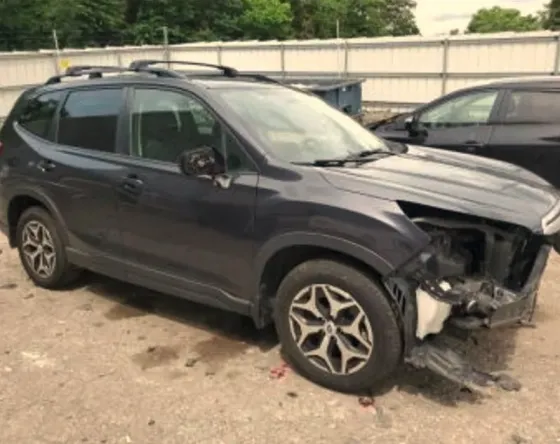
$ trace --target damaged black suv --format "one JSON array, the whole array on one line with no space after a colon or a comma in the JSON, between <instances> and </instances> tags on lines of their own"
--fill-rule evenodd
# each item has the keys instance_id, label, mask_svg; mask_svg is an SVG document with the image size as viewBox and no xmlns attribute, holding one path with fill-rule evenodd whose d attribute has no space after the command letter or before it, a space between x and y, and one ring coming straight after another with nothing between
<instances>
[{"instance_id":1,"label":"damaged black suv","mask_svg":"<svg viewBox=\"0 0 560 444\"><path fill-rule=\"evenodd\" d=\"M267 78L216 65L217 75L161 68L162 61L136 61L128 68L78 66L21 95L0 132L0 226L18 252L27 274L39 287L56 288L67 284L84 268L177 296L251 316L259 328L274 322L286 357L308 378L329 388L348 392L376 386L403 362L429 368L462 384L499 382L500 378L475 371L436 341L447 330L468 331L530 321L550 249L558 245L560 202L558 193L542 179L518 167L498 161L383 141L319 98Z\"/></svg>"}]
</instances>

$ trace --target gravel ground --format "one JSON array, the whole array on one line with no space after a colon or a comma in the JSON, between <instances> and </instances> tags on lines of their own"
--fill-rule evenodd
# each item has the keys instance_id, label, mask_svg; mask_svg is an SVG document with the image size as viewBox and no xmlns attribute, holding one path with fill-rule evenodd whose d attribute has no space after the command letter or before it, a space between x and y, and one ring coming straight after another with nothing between
<instances>
[{"instance_id":1,"label":"gravel ground","mask_svg":"<svg viewBox=\"0 0 560 444\"><path fill-rule=\"evenodd\" d=\"M468 345L473 358L487 370L508 370L525 385L519 393L492 389L483 396L461 391L452 384L422 371L402 370L382 393L375 395L373 406L363 407L356 397L329 392L306 381L288 369L283 378L272 377L270 370L282 364L273 332L257 333L249 320L161 295L90 274L72 291L52 292L36 288L24 277L15 252L0 238L0 403L0 444L68 443L144 443L149 444L222 443L415 443L507 443L560 443L560 364L558 343L560 328L560 259L554 256L549 264L537 313L538 327L479 334L478 345Z\"/></svg>"}]
</instances>

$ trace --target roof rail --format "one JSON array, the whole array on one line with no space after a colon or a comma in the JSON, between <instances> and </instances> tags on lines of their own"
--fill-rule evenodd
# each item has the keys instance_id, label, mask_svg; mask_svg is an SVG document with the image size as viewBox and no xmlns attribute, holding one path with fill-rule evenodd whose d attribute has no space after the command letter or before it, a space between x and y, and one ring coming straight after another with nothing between
<instances>
[{"instance_id":1,"label":"roof rail","mask_svg":"<svg viewBox=\"0 0 560 444\"><path fill-rule=\"evenodd\" d=\"M199 62L164 60L134 60L129 66L130 69L141 71L152 65L159 64L175 64L213 68L219 70L225 77L236 78L234 77L245 78L251 78L259 81L278 84L282 84L282 82L261 74L242 73L232 67L222 65ZM161 71L176 72L172 70L168 69L167 70L161 69ZM188 77L190 74L181 73ZM196 75L195 73L190 75Z\"/></svg>"},{"instance_id":2,"label":"roof rail","mask_svg":"<svg viewBox=\"0 0 560 444\"><path fill-rule=\"evenodd\" d=\"M78 77L88 75L90 79L101 78L104 73L123 73L130 72L128 73L143 72L153 74L162 77L181 77L177 74L159 69L144 69L140 71L135 69L112 66L98 65L78 65L67 68L63 74L57 75L49 78L45 84L48 85L59 83L63 78L72 77Z\"/></svg>"},{"instance_id":3,"label":"roof rail","mask_svg":"<svg viewBox=\"0 0 560 444\"><path fill-rule=\"evenodd\" d=\"M222 71L223 75L227 77L235 77L238 75L238 71L235 68L222 65L199 62L184 61L160 60L151 59L149 60L136 60L130 63L129 69L138 70L142 70L152 65L157 64L176 64L205 67L214 68L218 70Z\"/></svg>"}]
</instances>

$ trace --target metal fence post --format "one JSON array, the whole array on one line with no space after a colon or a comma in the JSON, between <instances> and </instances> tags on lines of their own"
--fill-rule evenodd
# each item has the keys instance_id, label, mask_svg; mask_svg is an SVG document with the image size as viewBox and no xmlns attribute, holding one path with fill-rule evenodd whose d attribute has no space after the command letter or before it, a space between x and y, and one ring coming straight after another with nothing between
<instances>
[{"instance_id":1,"label":"metal fence post","mask_svg":"<svg viewBox=\"0 0 560 444\"><path fill-rule=\"evenodd\" d=\"M59 43L56 30L54 28L52 31L53 40L55 49L55 53L53 55L53 59L54 67L56 75L60 75L60 50Z\"/></svg>"},{"instance_id":2,"label":"metal fence post","mask_svg":"<svg viewBox=\"0 0 560 444\"><path fill-rule=\"evenodd\" d=\"M221 43L217 43L217 61L218 65L222 65L223 56L222 53L222 45Z\"/></svg>"},{"instance_id":3,"label":"metal fence post","mask_svg":"<svg viewBox=\"0 0 560 444\"><path fill-rule=\"evenodd\" d=\"M449 53L450 41L446 38L441 42L443 46L442 63L441 80L442 78L441 91L441 95L445 94L447 90L448 70L448 63Z\"/></svg>"},{"instance_id":4,"label":"metal fence post","mask_svg":"<svg viewBox=\"0 0 560 444\"><path fill-rule=\"evenodd\" d=\"M560 34L558 34L554 37L556 42L555 47L555 56L553 69L552 74L556 76L557 75L559 74L560 66Z\"/></svg>"},{"instance_id":5,"label":"metal fence post","mask_svg":"<svg viewBox=\"0 0 560 444\"><path fill-rule=\"evenodd\" d=\"M169 70L170 66L170 62L171 58L170 55L170 51L168 35L168 30L167 26L163 26L163 43L164 59L167 63L167 67Z\"/></svg>"},{"instance_id":6,"label":"metal fence post","mask_svg":"<svg viewBox=\"0 0 560 444\"><path fill-rule=\"evenodd\" d=\"M349 44L347 39L345 39L344 42L344 76L345 78L349 76Z\"/></svg>"},{"instance_id":7,"label":"metal fence post","mask_svg":"<svg viewBox=\"0 0 560 444\"><path fill-rule=\"evenodd\" d=\"M282 79L285 79L286 74L285 57L285 43L281 42L283 43L280 43L280 57L281 73Z\"/></svg>"}]
</instances>

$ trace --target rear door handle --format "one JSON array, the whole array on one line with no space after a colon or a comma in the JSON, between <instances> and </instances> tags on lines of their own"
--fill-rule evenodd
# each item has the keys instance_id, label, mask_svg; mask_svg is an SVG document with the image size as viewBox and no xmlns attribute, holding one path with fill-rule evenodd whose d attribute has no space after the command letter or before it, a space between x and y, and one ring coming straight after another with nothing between
<instances>
[{"instance_id":1,"label":"rear door handle","mask_svg":"<svg viewBox=\"0 0 560 444\"><path fill-rule=\"evenodd\" d=\"M37 162L36 166L39 170L43 172L47 172L51 171L56 167L55 163L51 161L46 159L43 159L38 162Z\"/></svg>"}]
</instances>

